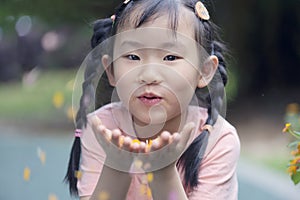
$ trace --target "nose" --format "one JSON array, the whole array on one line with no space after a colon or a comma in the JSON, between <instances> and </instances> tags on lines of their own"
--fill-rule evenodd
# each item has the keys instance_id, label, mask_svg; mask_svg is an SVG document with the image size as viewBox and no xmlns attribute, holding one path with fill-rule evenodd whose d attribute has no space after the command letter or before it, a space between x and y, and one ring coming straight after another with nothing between
<instances>
[{"instance_id":1,"label":"nose","mask_svg":"<svg viewBox=\"0 0 300 200\"><path fill-rule=\"evenodd\" d=\"M141 84L157 84L161 83L163 79L162 78L161 73L159 67L160 66L154 66L149 65L141 67L141 70L138 77L138 82Z\"/></svg>"}]
</instances>

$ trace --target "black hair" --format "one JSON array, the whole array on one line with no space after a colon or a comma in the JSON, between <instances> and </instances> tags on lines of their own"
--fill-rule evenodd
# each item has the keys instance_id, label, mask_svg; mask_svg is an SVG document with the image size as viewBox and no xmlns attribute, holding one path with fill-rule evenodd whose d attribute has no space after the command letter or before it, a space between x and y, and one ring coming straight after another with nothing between
<instances>
[{"instance_id":1,"label":"black hair","mask_svg":"<svg viewBox=\"0 0 300 200\"><path fill-rule=\"evenodd\" d=\"M94 49L108 38L114 35L125 26L131 25L137 28L146 22L154 19L165 13L169 13L170 29L176 30L178 23L178 15L180 11L180 6L183 6L195 13L195 5L198 0L182 0L178 1L172 0L132 0L128 2L120 4L115 13L115 19L108 18L97 20L94 24L94 33L91 40L91 46ZM217 28L211 21L201 19L195 15L195 40L211 55L217 56L219 61L218 69L208 87L204 89L197 88L195 93L200 102L205 105L208 111L208 117L206 121L208 125L214 125L223 107L224 91L224 87L227 82L226 62L224 57L226 50L217 33ZM96 67L102 64L99 62L87 66L85 73L85 79L82 85L83 93L80 102L80 107L77 113L76 120L76 128L80 129L85 127L87 122L87 113L104 105L111 102L111 96L114 88L109 85L108 79L106 73L102 73L99 79L100 74ZM184 173L184 188L193 189L198 186L198 179L199 169L207 146L209 135L208 131L204 130L192 143L178 160L177 167L182 169ZM74 173L79 170L80 158L80 138L76 137L72 147L68 169L65 179L69 184L70 193L73 195L78 195L77 184L77 178ZM95 80L100 80L95 84ZM93 109L89 106L93 104Z\"/></svg>"}]
</instances>

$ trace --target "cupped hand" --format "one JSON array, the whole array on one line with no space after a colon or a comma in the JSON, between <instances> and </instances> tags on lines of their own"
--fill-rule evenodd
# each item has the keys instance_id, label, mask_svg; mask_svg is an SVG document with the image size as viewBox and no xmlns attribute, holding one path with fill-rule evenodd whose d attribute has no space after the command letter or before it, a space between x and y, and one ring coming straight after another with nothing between
<instances>
[{"instance_id":1,"label":"cupped hand","mask_svg":"<svg viewBox=\"0 0 300 200\"><path fill-rule=\"evenodd\" d=\"M186 124L183 128L181 132L171 133L167 131L163 131L160 136L153 140L150 149L144 154L138 154L134 160L141 161L143 164L143 170L146 172L154 172L165 168L171 166L175 166L176 163L181 156L192 141L190 141L192 132L193 132L195 126L196 125L192 122Z\"/></svg>"},{"instance_id":2,"label":"cupped hand","mask_svg":"<svg viewBox=\"0 0 300 200\"><path fill-rule=\"evenodd\" d=\"M171 133L167 131L163 131L156 139L145 142L123 135L119 129L111 130L107 129L96 115L90 117L91 126L98 142L106 153L106 159L105 164L110 167L120 171L135 173L146 172L151 172L159 170L171 165L175 165L176 162L180 157L188 145L191 134L195 126L192 122L185 125L180 133Z\"/></svg>"},{"instance_id":3,"label":"cupped hand","mask_svg":"<svg viewBox=\"0 0 300 200\"><path fill-rule=\"evenodd\" d=\"M106 154L105 165L116 170L121 171L128 172L133 161L134 157L133 153L138 152L138 148L132 144L132 140L129 136L124 136L119 129L111 130L107 129L102 123L100 119L95 115L91 115L93 116L89 116L89 122L92 129L97 140Z\"/></svg>"}]
</instances>

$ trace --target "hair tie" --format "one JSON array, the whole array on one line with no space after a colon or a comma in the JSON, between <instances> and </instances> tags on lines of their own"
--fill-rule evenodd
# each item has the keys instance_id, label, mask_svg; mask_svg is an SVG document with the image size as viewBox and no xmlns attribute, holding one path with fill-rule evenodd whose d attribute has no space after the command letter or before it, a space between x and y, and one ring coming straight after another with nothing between
<instances>
[{"instance_id":1,"label":"hair tie","mask_svg":"<svg viewBox=\"0 0 300 200\"><path fill-rule=\"evenodd\" d=\"M198 1L195 5L195 12L197 16L201 19L205 20L209 20L210 18L209 13L204 4L200 1Z\"/></svg>"},{"instance_id":2,"label":"hair tie","mask_svg":"<svg viewBox=\"0 0 300 200\"><path fill-rule=\"evenodd\" d=\"M212 132L213 128L211 125L207 124L205 124L202 128L202 130L207 130L210 134Z\"/></svg>"},{"instance_id":3,"label":"hair tie","mask_svg":"<svg viewBox=\"0 0 300 200\"><path fill-rule=\"evenodd\" d=\"M82 134L82 130L80 129L76 129L75 132L75 137L79 137L80 138Z\"/></svg>"}]
</instances>

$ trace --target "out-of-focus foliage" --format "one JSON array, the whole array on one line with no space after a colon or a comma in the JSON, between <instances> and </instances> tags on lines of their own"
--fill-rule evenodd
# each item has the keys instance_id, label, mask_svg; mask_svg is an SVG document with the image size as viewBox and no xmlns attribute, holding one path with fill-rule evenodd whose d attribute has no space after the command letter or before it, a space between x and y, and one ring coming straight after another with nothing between
<instances>
[{"instance_id":1,"label":"out-of-focus foliage","mask_svg":"<svg viewBox=\"0 0 300 200\"><path fill-rule=\"evenodd\" d=\"M221 0L215 1L207 0L206 3L213 21L221 28L222 37L227 44L231 52L231 59L229 67L233 78L234 85L230 86L241 95L247 95L251 94L259 95L272 88L278 89L288 87L296 88L300 86L298 75L300 71L300 14L299 10L300 0L257 0L251 1L229 0ZM10 61L0 61L0 74L7 74L13 77L37 66L49 66L58 68L71 67L77 67L89 48L89 39L92 33L91 23L98 18L108 17L114 13L114 8L123 0L91 0L87 1L81 0L64 1L58 0L1 0L0 7L0 57ZM48 32L53 32L62 37L61 47L46 54L41 53L46 49L39 46L43 37ZM28 16L32 20L33 26L31 34L22 38L17 38L15 25L22 16ZM24 53L23 49L27 50L30 43L30 52ZM23 57L28 58L35 58L29 61L22 60ZM6 80L4 76L0 80Z\"/></svg>"},{"instance_id":2,"label":"out-of-focus foliage","mask_svg":"<svg viewBox=\"0 0 300 200\"><path fill-rule=\"evenodd\" d=\"M12 21L17 18L24 15L28 15L35 16L39 18L48 23L55 24L66 24L64 23L81 24L90 20L105 16L110 15L116 5L122 1L116 0L91 0L87 1L83 0L68 0L64 1L60 0L1 0L0 7L0 24L4 24L8 25Z\"/></svg>"}]
</instances>

